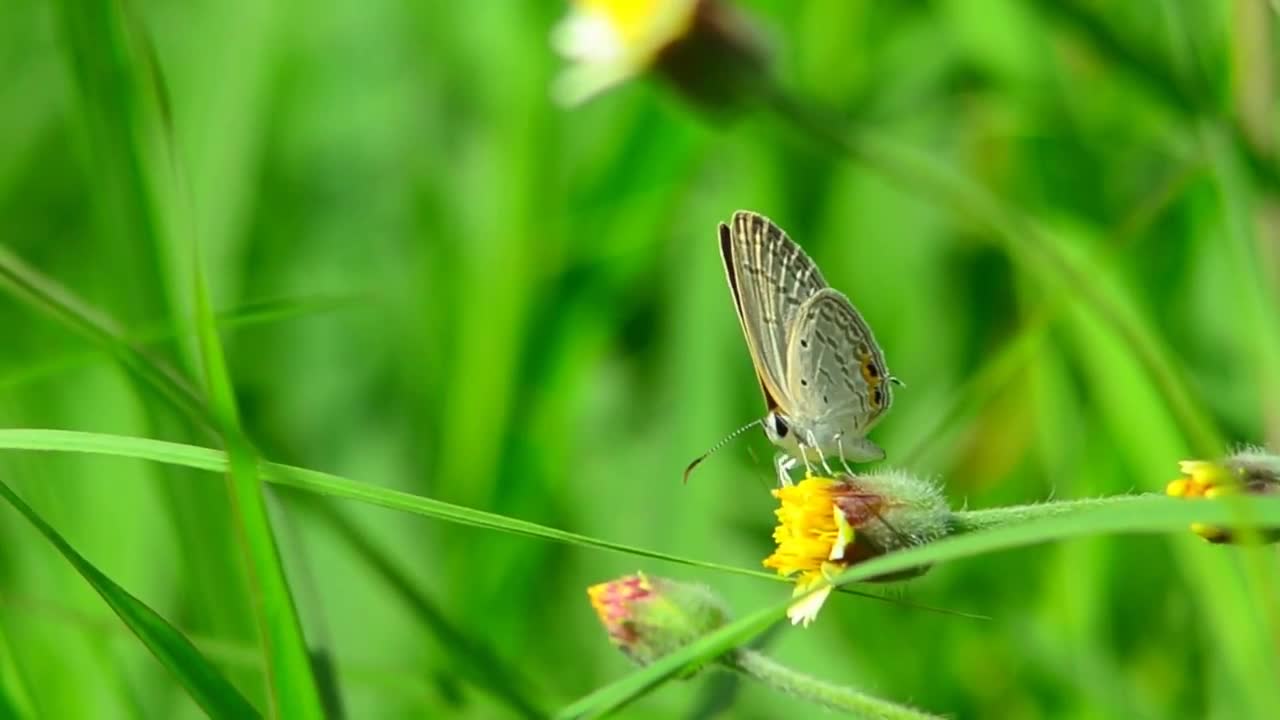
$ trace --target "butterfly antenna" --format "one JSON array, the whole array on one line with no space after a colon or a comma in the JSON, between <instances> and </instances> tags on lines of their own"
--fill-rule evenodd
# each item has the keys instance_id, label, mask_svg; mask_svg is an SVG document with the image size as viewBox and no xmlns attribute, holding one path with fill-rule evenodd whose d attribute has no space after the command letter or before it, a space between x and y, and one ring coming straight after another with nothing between
<instances>
[{"instance_id":1,"label":"butterfly antenna","mask_svg":"<svg viewBox=\"0 0 1280 720\"><path fill-rule=\"evenodd\" d=\"M689 475L701 462L747 430L762 423L762 419L758 419L748 424L741 427L734 431L718 442L710 449L692 461L684 470L682 483L687 484Z\"/></svg>"}]
</instances>

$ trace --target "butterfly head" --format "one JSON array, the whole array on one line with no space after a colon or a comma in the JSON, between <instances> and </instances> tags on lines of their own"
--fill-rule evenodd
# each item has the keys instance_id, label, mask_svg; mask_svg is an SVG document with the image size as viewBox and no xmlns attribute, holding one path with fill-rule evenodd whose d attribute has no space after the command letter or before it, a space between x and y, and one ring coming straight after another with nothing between
<instances>
[{"instance_id":1,"label":"butterfly head","mask_svg":"<svg viewBox=\"0 0 1280 720\"><path fill-rule=\"evenodd\" d=\"M795 444L790 421L778 410L774 409L769 412L761 422L767 436L771 442L785 449Z\"/></svg>"},{"instance_id":2,"label":"butterfly head","mask_svg":"<svg viewBox=\"0 0 1280 720\"><path fill-rule=\"evenodd\" d=\"M865 429L854 426L845 427L826 418L805 419L787 416L775 408L762 419L761 423L769 440L793 458L800 459L807 457L816 462L823 458L842 458L850 462L868 462L883 459L886 452L864 435Z\"/></svg>"}]
</instances>

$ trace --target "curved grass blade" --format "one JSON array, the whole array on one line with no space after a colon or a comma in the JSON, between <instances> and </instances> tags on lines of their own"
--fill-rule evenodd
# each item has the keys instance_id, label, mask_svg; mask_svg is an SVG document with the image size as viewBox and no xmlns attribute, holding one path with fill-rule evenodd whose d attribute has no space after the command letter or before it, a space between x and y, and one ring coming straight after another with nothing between
<instances>
[{"instance_id":1,"label":"curved grass blade","mask_svg":"<svg viewBox=\"0 0 1280 720\"><path fill-rule=\"evenodd\" d=\"M1063 539L1117 533L1185 532L1188 522L1228 522L1244 509L1253 520L1267 524L1280 523L1280 499L1254 498L1230 503L1217 501L1191 503L1158 496L1125 496L1024 524L1005 526L947 538L928 545L882 556L851 568L835 579L842 585L920 566ZM747 642L783 618L791 600L752 613L618 681L597 690L562 709L555 717L561 720L600 717L617 710L674 677L708 663L724 653Z\"/></svg>"},{"instance_id":2,"label":"curved grass blade","mask_svg":"<svg viewBox=\"0 0 1280 720\"><path fill-rule=\"evenodd\" d=\"M258 468L264 481L330 497L351 500L462 525L587 547L787 584L788 580L769 573L694 559L587 536L485 511L473 509L397 490L358 482L337 475L265 461ZM45 429L0 429L0 449L81 453L137 459L225 474L228 466L226 454L218 450L158 440L88 432ZM852 594L887 602L898 602L876 594L847 591Z\"/></svg>"},{"instance_id":3,"label":"curved grass blade","mask_svg":"<svg viewBox=\"0 0 1280 720\"><path fill-rule=\"evenodd\" d=\"M157 613L110 579L82 556L52 527L46 522L5 484L0 481L0 495L21 514L59 551L166 668L170 670L202 709L213 718L248 718L261 717L257 711L180 632Z\"/></svg>"}]
</instances>

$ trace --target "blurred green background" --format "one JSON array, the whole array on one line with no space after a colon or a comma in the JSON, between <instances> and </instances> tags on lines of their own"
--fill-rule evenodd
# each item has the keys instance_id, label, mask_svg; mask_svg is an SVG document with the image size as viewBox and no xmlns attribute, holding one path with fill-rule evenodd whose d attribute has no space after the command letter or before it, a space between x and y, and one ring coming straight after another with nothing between
<instances>
[{"instance_id":1,"label":"blurred green background","mask_svg":"<svg viewBox=\"0 0 1280 720\"><path fill-rule=\"evenodd\" d=\"M98 19L78 5L15 0L0 16L0 243L193 376L186 254L195 232L219 313L246 429L265 457L663 552L756 569L771 549L771 448L756 432L724 449L681 486L684 463L763 410L716 252L715 225L740 207L766 213L790 232L869 319L903 388L874 436L894 464L940 480L956 507L1161 490L1183 458L1280 436L1280 325L1275 304L1280 262L1280 164L1276 163L1275 15L1266 1L937 0L923 4L846 0L740 4L760 26L782 82L797 95L894 138L976 181L1071 263L1026 261L972 214L840 154L764 110L713 121L652 79L630 83L577 110L555 106L548 91L562 64L547 42L561 3L231 0L127 5L151 39L185 181L150 188L173 213L133 206L129 140L108 131L137 120L128 97L81 90L138 68L97 63L83 45ZM1275 555L1212 547L1189 535L1078 540L949 563L889 594L906 601L990 616L980 620L837 596L812 628L769 634L768 651L789 664L888 698L965 718L1248 718L1248 684L1277 685L1275 602ZM583 588L634 570L710 584L741 614L780 600L789 586L454 525L391 511L272 492L282 551L309 641L328 654L348 718L518 716L463 668L481 644L519 675L518 692L545 713L631 671L596 623ZM99 457L0 453L0 475L97 566L181 628L261 708L264 672L223 482L211 474ZM0 685L20 714L43 718L197 717L199 709L51 546L7 508L0 510ZM213 442L83 338L9 293L0 303L0 425L108 432L208 445ZM713 675L666 685L622 713L635 718L812 717L819 711L766 690Z\"/></svg>"}]
</instances>

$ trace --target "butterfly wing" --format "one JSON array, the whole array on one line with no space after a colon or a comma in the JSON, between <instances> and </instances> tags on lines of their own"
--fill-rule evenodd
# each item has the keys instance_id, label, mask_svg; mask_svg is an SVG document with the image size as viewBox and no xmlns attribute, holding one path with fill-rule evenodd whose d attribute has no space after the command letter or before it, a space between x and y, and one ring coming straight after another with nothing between
<instances>
[{"instance_id":1,"label":"butterfly wing","mask_svg":"<svg viewBox=\"0 0 1280 720\"><path fill-rule=\"evenodd\" d=\"M846 296L833 289L825 288L816 292L799 308L788 339L786 387L790 389L799 416L845 430L864 433L872 427L892 404L891 383L882 352L875 340L870 328Z\"/></svg>"},{"instance_id":2,"label":"butterfly wing","mask_svg":"<svg viewBox=\"0 0 1280 720\"><path fill-rule=\"evenodd\" d=\"M785 413L794 407L787 382L787 330L805 301L827 285L816 265L778 226L764 216L748 211L739 211L734 214L730 225L720 224L719 231L722 258L740 322L769 410L781 407Z\"/></svg>"}]
</instances>

